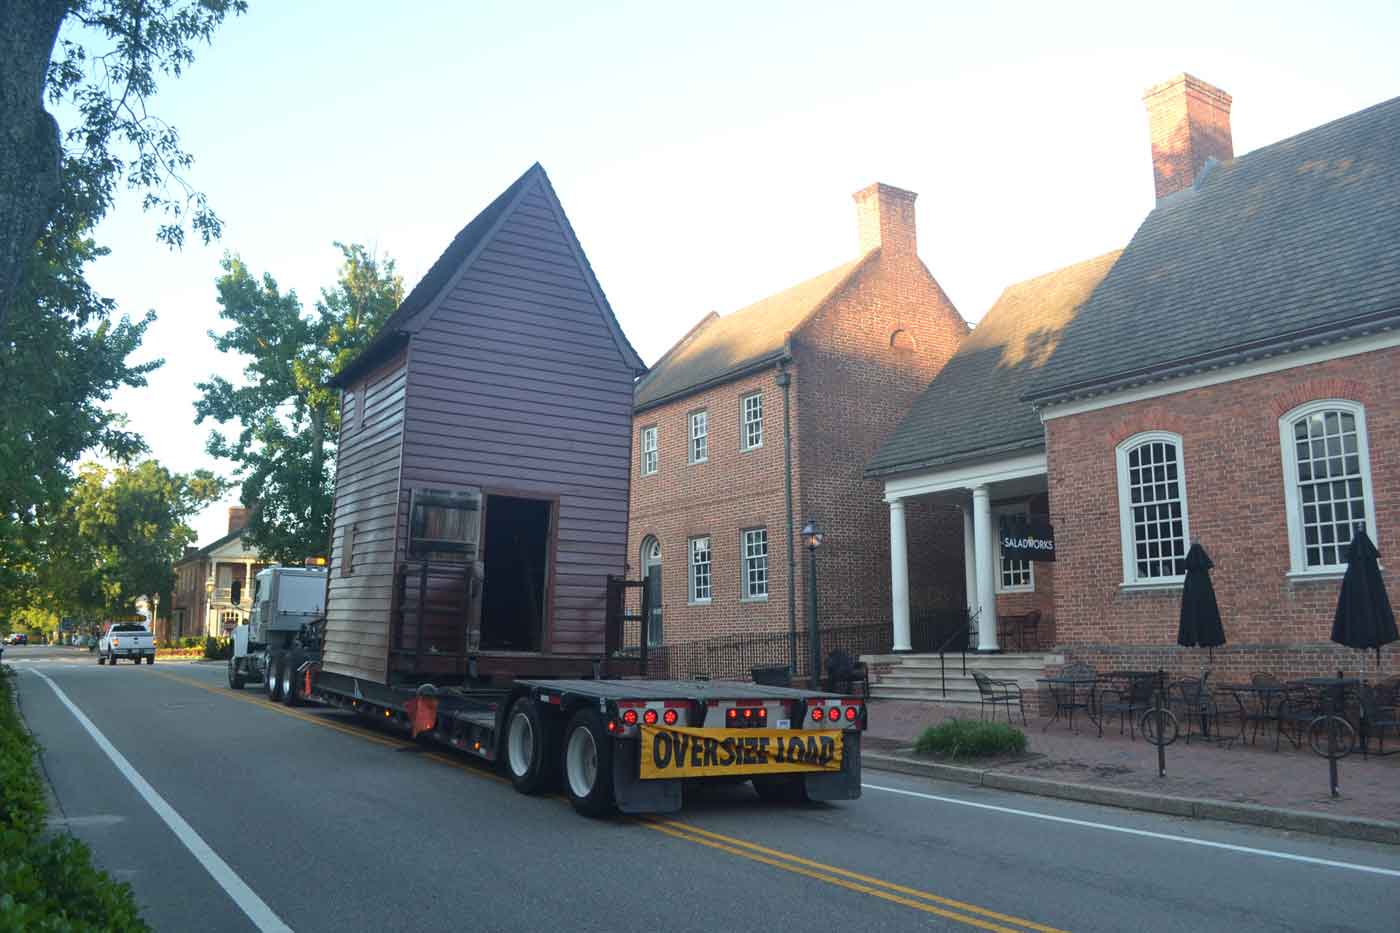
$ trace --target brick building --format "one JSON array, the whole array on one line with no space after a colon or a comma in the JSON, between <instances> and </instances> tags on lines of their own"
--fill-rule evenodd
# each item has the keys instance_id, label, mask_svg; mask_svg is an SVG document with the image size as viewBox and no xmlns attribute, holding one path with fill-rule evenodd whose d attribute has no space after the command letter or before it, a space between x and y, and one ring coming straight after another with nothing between
<instances>
[{"instance_id":1,"label":"brick building","mask_svg":"<svg viewBox=\"0 0 1400 933\"><path fill-rule=\"evenodd\" d=\"M1232 152L1229 94L1184 74L1146 92L1157 203L1122 253L1102 257L1083 298L1056 311L1048 298L1020 310L1020 341L1004 341L995 379L1025 430L970 438L972 468L919 467L919 456L935 463L940 450L919 412L947 405L937 378L872 466L891 498L946 495L933 487L959 478L972 487L977 521L968 549L973 566L995 566L989 507L1006 498L1044 494L1057 541L1052 594L1055 654L1046 665L1081 659L1102 668L1164 668L1194 674L1205 664L1198 652L1175 647L1185 551L1198 538L1210 554L1228 645L1214 650L1214 677L1231 681L1261 670L1287 675L1357 668L1358 657L1328 641L1348 542L1357 523L1365 524L1385 559L1400 554L1400 168L1400 99L1391 100L1236 158ZM980 633L983 648L997 647L994 617ZM1382 651L1384 671L1400 672L1393 647ZM1392 601L1400 600L1400 576L1387 578ZM991 588L978 571L984 604Z\"/></svg>"},{"instance_id":2,"label":"brick building","mask_svg":"<svg viewBox=\"0 0 1400 933\"><path fill-rule=\"evenodd\" d=\"M227 636L251 609L251 583L256 572L266 566L257 551L246 545L243 538L248 516L246 508L236 506L228 508L228 531L224 536L201 548L187 548L184 558L174 565L175 579L170 608L157 622L156 635L159 640L173 640L186 637Z\"/></svg>"},{"instance_id":3,"label":"brick building","mask_svg":"<svg viewBox=\"0 0 1400 933\"><path fill-rule=\"evenodd\" d=\"M917 254L913 193L878 183L856 193L859 253L856 259L726 316L710 313L663 356L636 386L629 531L631 569L657 586L650 640L672 644L715 635L787 631L792 592L798 628L806 619L804 569L808 561L795 532L807 519L815 520L826 536L818 556L819 618L823 626L887 621L890 607L887 541L878 484L863 477L865 462L968 332L964 321ZM952 516L933 511L911 517L912 532L933 555L914 580L916 609L955 606L962 598L945 567L957 567L958 554L939 552ZM787 525L787 453L790 457L794 525ZM789 553L798 559L790 573Z\"/></svg>"}]
</instances>

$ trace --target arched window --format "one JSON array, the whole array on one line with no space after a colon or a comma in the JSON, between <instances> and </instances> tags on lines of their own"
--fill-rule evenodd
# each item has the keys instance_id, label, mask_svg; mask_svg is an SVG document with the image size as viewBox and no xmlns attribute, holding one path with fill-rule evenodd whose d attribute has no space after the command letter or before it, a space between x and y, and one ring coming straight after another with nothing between
<instances>
[{"instance_id":1,"label":"arched window","mask_svg":"<svg viewBox=\"0 0 1400 933\"><path fill-rule=\"evenodd\" d=\"M661 572L662 558L659 540L652 536L648 536L643 541L641 551L642 576L646 586L649 609L646 634L648 646L657 646L662 644L662 603Z\"/></svg>"},{"instance_id":2,"label":"arched window","mask_svg":"<svg viewBox=\"0 0 1400 933\"><path fill-rule=\"evenodd\" d=\"M1122 442L1116 449L1124 585L1178 583L1184 579L1184 562L1189 536L1186 483L1180 435L1154 431L1137 434Z\"/></svg>"},{"instance_id":3,"label":"arched window","mask_svg":"<svg viewBox=\"0 0 1400 933\"><path fill-rule=\"evenodd\" d=\"M913 335L903 329L897 329L891 334L890 341L890 345L895 351L900 352L912 353L916 348L916 344Z\"/></svg>"},{"instance_id":4,"label":"arched window","mask_svg":"<svg viewBox=\"0 0 1400 933\"><path fill-rule=\"evenodd\" d=\"M1291 410L1280 419L1280 435L1283 459L1291 571L1298 574L1335 573L1344 570L1347 548L1357 524L1364 523L1373 539L1376 535L1364 407L1352 401L1330 399L1311 402Z\"/></svg>"}]
</instances>

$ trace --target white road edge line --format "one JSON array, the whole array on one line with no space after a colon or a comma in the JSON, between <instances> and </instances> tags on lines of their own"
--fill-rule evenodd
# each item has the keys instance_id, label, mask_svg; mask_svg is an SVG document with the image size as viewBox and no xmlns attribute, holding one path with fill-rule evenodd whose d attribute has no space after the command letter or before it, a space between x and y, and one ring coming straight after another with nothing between
<instances>
[{"instance_id":1,"label":"white road edge line","mask_svg":"<svg viewBox=\"0 0 1400 933\"><path fill-rule=\"evenodd\" d=\"M1395 877L1400 877L1399 870L1300 855L1149 831L1048 814L877 785L862 783L863 788L967 807L998 812L1059 823L1191 845L1302 863Z\"/></svg>"},{"instance_id":2,"label":"white road edge line","mask_svg":"<svg viewBox=\"0 0 1400 933\"><path fill-rule=\"evenodd\" d=\"M50 677L35 668L32 673L44 680L122 774L176 836L262 933L292 933L291 929L267 905L131 765Z\"/></svg>"}]
</instances>

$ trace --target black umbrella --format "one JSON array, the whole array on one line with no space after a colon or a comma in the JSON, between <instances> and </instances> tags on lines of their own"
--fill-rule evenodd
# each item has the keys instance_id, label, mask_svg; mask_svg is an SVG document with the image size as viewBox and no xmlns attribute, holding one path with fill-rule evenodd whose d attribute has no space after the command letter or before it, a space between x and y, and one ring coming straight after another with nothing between
<instances>
[{"instance_id":1,"label":"black umbrella","mask_svg":"<svg viewBox=\"0 0 1400 933\"><path fill-rule=\"evenodd\" d=\"M1194 542L1185 557L1186 572L1183 586L1178 638L1178 644L1187 647L1212 647L1225 644L1226 640L1218 604L1209 573L1213 563L1199 542Z\"/></svg>"},{"instance_id":2,"label":"black umbrella","mask_svg":"<svg viewBox=\"0 0 1400 933\"><path fill-rule=\"evenodd\" d=\"M1347 568L1342 584L1331 636L1333 642L1362 651L1375 649L1379 664L1379 650L1381 646L1400 640L1400 636L1378 565L1378 551L1362 526L1356 530L1347 552Z\"/></svg>"}]
</instances>

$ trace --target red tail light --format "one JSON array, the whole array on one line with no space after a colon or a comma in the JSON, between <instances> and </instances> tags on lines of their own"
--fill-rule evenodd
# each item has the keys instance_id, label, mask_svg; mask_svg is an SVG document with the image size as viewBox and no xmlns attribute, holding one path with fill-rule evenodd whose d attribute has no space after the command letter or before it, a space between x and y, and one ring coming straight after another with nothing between
<instances>
[{"instance_id":1,"label":"red tail light","mask_svg":"<svg viewBox=\"0 0 1400 933\"><path fill-rule=\"evenodd\" d=\"M830 721L834 722L839 720L841 714L839 708L833 707L827 711L827 717Z\"/></svg>"},{"instance_id":2,"label":"red tail light","mask_svg":"<svg viewBox=\"0 0 1400 933\"><path fill-rule=\"evenodd\" d=\"M643 715L643 722L648 725L655 725L658 719L658 715L655 709L647 709Z\"/></svg>"},{"instance_id":3,"label":"red tail light","mask_svg":"<svg viewBox=\"0 0 1400 933\"><path fill-rule=\"evenodd\" d=\"M626 709L622 715L622 722L628 726L636 726L638 719L638 715L635 709Z\"/></svg>"},{"instance_id":4,"label":"red tail light","mask_svg":"<svg viewBox=\"0 0 1400 933\"><path fill-rule=\"evenodd\" d=\"M845 717L848 721L855 722L858 716L858 708L854 706L848 706L845 710Z\"/></svg>"},{"instance_id":5,"label":"red tail light","mask_svg":"<svg viewBox=\"0 0 1400 933\"><path fill-rule=\"evenodd\" d=\"M763 720L767 719L768 712L766 708L759 708L757 712L759 719Z\"/></svg>"},{"instance_id":6,"label":"red tail light","mask_svg":"<svg viewBox=\"0 0 1400 933\"><path fill-rule=\"evenodd\" d=\"M666 709L663 715L663 720L666 725L675 725L678 720L678 715L676 709Z\"/></svg>"},{"instance_id":7,"label":"red tail light","mask_svg":"<svg viewBox=\"0 0 1400 933\"><path fill-rule=\"evenodd\" d=\"M811 708L811 717L813 721L818 722L823 721L823 709L819 706Z\"/></svg>"}]
</instances>

